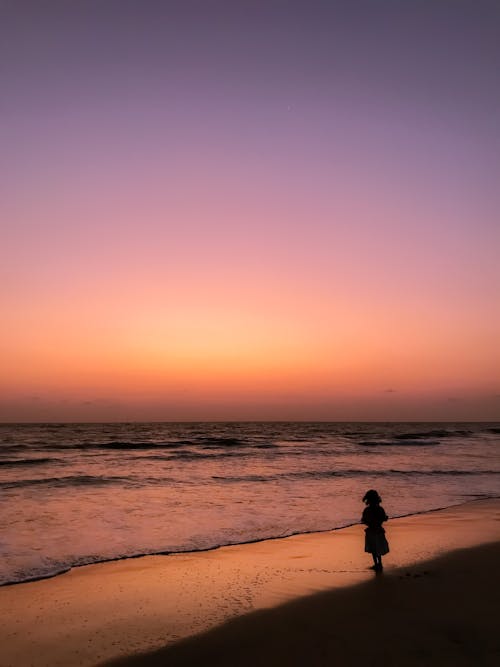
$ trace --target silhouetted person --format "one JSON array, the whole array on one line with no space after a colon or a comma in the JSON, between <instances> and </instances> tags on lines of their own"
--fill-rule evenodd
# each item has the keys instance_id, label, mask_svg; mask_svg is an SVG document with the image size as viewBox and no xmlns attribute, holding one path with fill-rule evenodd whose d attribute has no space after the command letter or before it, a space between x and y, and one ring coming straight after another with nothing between
<instances>
[{"instance_id":1,"label":"silhouetted person","mask_svg":"<svg viewBox=\"0 0 500 667\"><path fill-rule=\"evenodd\" d=\"M368 506L364 509L362 516L362 521L367 527L365 530L365 552L372 554L374 564L371 568L379 572L383 569L382 562L382 556L389 552L389 546L385 536L385 531L381 524L389 519L385 511L381 504L381 498L376 490L370 489L363 498L363 502Z\"/></svg>"}]
</instances>

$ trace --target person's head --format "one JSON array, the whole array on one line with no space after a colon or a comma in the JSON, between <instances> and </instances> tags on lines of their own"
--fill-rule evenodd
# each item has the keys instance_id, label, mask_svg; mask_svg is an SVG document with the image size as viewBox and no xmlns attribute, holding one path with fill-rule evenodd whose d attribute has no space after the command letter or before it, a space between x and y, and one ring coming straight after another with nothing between
<instances>
[{"instance_id":1,"label":"person's head","mask_svg":"<svg viewBox=\"0 0 500 667\"><path fill-rule=\"evenodd\" d=\"M369 489L366 493L363 498L363 502L368 505L373 505L380 504L382 500L377 491L373 489Z\"/></svg>"}]
</instances>

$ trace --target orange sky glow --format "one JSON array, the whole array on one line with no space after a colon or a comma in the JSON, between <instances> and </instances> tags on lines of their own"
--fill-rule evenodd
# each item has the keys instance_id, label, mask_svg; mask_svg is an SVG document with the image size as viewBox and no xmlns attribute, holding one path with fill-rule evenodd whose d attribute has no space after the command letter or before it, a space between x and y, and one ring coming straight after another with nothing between
<instances>
[{"instance_id":1,"label":"orange sky glow","mask_svg":"<svg viewBox=\"0 0 500 667\"><path fill-rule=\"evenodd\" d=\"M0 259L2 305L0 397L0 421L258 420L500 420L500 347L498 189L498 100L489 81L495 75L486 32L471 61L461 41L436 39L417 63L413 56L422 25L401 23L407 39L399 40L373 24L374 39L351 16L354 42L333 39L332 30L344 36L345 24L323 31L320 19L299 49L294 36L302 23L271 15L254 47L252 26L235 14L232 27L200 22L188 56L182 34L193 19L180 14L169 42L156 24L100 23L103 33L95 37L95 60L82 36L94 25L66 17L71 45L46 18L25 18L5 41L10 56L5 113L12 158L5 170ZM18 38L28 30L29 43Z\"/></svg>"}]
</instances>

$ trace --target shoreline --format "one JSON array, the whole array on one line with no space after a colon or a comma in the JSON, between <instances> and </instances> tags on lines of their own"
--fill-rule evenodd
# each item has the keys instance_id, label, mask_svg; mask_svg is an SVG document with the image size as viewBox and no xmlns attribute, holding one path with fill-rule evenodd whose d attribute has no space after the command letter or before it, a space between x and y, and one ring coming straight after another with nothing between
<instances>
[{"instance_id":1,"label":"shoreline","mask_svg":"<svg viewBox=\"0 0 500 667\"><path fill-rule=\"evenodd\" d=\"M2 667L72 667L77 665L88 667L155 651L222 626L232 619L263 609L275 609L291 601L332 590L350 590L374 580L370 556L363 552L363 528L357 524L349 527L318 533L303 534L240 545L219 547L208 551L132 558L77 567L64 574L47 579L1 587L0 602L9 612L3 620L0 636L3 650ZM386 580L392 579L399 568L413 568L458 550L500 541L500 503L498 499L481 500L390 520L386 528L392 552L384 557Z\"/></svg>"},{"instance_id":2,"label":"shoreline","mask_svg":"<svg viewBox=\"0 0 500 667\"><path fill-rule=\"evenodd\" d=\"M224 548L243 546L284 539L297 536L320 535L331 533L355 526L362 526L361 522L357 522L320 530L300 531L262 538L257 538L240 542L229 542L204 548L174 551L161 551L147 552L121 556L79 564L71 565L53 573L33 577L16 581L7 581L0 584L0 589L52 579L82 568L150 557L158 557L178 555L200 554ZM390 522L400 519L430 514L436 512L468 505L477 502L500 500L500 496L486 496L472 499L467 501L430 509L399 515L390 516Z\"/></svg>"}]
</instances>

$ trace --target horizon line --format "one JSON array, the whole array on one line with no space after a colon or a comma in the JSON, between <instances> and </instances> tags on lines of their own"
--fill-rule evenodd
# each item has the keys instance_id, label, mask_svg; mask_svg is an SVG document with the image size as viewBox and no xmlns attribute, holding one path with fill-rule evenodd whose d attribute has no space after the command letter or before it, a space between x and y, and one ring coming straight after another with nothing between
<instances>
[{"instance_id":1,"label":"horizon line","mask_svg":"<svg viewBox=\"0 0 500 667\"><path fill-rule=\"evenodd\" d=\"M413 420L386 420L382 419L366 420L301 420L273 419L252 420L244 419L240 420L234 419L228 420L207 419L203 420L118 420L96 421L56 421L52 420L46 421L0 421L0 426L39 425L90 425L113 424L229 424L237 423L240 424L278 424L282 423L301 424L314 424L318 423L327 424L418 424L424 423L443 424L477 424L496 423L500 424L500 419L464 420L423 419Z\"/></svg>"}]
</instances>

